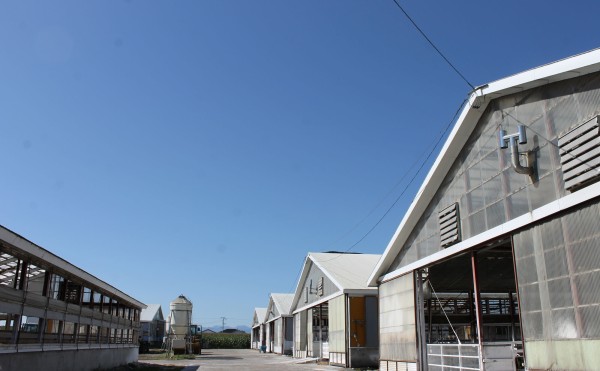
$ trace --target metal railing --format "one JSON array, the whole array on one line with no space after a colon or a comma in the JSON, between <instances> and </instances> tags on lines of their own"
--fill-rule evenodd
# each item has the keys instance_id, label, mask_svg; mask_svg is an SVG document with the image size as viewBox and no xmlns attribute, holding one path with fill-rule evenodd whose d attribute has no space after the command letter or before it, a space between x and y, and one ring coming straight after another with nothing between
<instances>
[{"instance_id":1,"label":"metal railing","mask_svg":"<svg viewBox=\"0 0 600 371\"><path fill-rule=\"evenodd\" d=\"M478 344L427 344L427 359L429 371L454 370L460 371L467 370L481 370L480 359L480 349Z\"/></svg>"}]
</instances>

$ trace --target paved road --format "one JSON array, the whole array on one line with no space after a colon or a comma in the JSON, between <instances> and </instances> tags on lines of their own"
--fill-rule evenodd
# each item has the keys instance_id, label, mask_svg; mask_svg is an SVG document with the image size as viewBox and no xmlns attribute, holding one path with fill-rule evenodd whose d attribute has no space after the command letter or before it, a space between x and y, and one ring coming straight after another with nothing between
<instances>
[{"instance_id":1,"label":"paved road","mask_svg":"<svg viewBox=\"0 0 600 371\"><path fill-rule=\"evenodd\" d=\"M248 371L279 370L295 370L299 371L306 370L333 370L340 371L344 368L325 365L319 365L310 359L295 359L291 357L267 353L268 354L260 353L256 350L248 349L224 349L220 350L208 349L202 351L202 355L197 356L195 360L140 360L139 363L161 365L185 366L185 371L222 370Z\"/></svg>"}]
</instances>

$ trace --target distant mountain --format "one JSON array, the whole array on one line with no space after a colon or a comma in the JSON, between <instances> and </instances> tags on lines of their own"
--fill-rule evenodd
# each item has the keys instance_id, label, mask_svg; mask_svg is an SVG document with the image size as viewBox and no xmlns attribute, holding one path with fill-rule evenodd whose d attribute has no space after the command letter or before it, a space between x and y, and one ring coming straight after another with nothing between
<instances>
[{"instance_id":1,"label":"distant mountain","mask_svg":"<svg viewBox=\"0 0 600 371\"><path fill-rule=\"evenodd\" d=\"M225 329L232 329L232 328L249 333L251 332L251 328L249 326L243 325L239 325L235 327L231 326L225 326ZM203 327L203 330L209 329L217 333L222 331L222 326L221 326L215 325L217 326Z\"/></svg>"},{"instance_id":2,"label":"distant mountain","mask_svg":"<svg viewBox=\"0 0 600 371\"><path fill-rule=\"evenodd\" d=\"M243 331L247 333L251 333L251 327L245 325L241 325L236 327L238 330Z\"/></svg>"}]
</instances>

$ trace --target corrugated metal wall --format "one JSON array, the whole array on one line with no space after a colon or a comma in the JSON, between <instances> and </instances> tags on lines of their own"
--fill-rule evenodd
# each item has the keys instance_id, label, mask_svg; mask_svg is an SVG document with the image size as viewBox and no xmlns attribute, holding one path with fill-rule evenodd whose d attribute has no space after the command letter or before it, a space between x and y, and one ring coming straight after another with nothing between
<instances>
[{"instance_id":1,"label":"corrugated metal wall","mask_svg":"<svg viewBox=\"0 0 600 371\"><path fill-rule=\"evenodd\" d=\"M391 271L442 250L438 212L454 203L458 203L462 238L464 240L511 220L566 195L558 147L558 139L562 134L600 114L600 74L595 73L518 93L494 100L490 103L435 196L390 269ZM532 151L537 163L537 181L533 184L529 177L515 172L510 165L510 150L498 148L497 138L500 127L510 133L516 132L517 125L526 125L528 144L518 146L520 151Z\"/></svg>"},{"instance_id":2,"label":"corrugated metal wall","mask_svg":"<svg viewBox=\"0 0 600 371\"><path fill-rule=\"evenodd\" d=\"M314 349L313 328L313 308L306 310L307 316L306 323L305 328L306 326L307 342L307 355L308 357L312 357L314 356L313 347Z\"/></svg>"},{"instance_id":3,"label":"corrugated metal wall","mask_svg":"<svg viewBox=\"0 0 600 371\"><path fill-rule=\"evenodd\" d=\"M516 266L521 305L520 309L527 365L531 369L598 369L600 360L599 351L600 339L600 206L597 202L590 205L537 225L514 236Z\"/></svg>"},{"instance_id":4,"label":"corrugated metal wall","mask_svg":"<svg viewBox=\"0 0 600 371\"><path fill-rule=\"evenodd\" d=\"M330 361L333 363L345 365L346 343L346 308L345 303L346 299L346 295L341 295L333 299L329 300L329 343Z\"/></svg>"},{"instance_id":5,"label":"corrugated metal wall","mask_svg":"<svg viewBox=\"0 0 600 371\"><path fill-rule=\"evenodd\" d=\"M306 357L307 343L307 312L302 310L301 312L294 314L294 357L298 358L302 358Z\"/></svg>"},{"instance_id":6,"label":"corrugated metal wall","mask_svg":"<svg viewBox=\"0 0 600 371\"><path fill-rule=\"evenodd\" d=\"M380 332L380 357L381 361L405 361L403 362L417 361L417 345L416 330L414 288L414 281L413 274L410 273L380 285L379 294Z\"/></svg>"},{"instance_id":7,"label":"corrugated metal wall","mask_svg":"<svg viewBox=\"0 0 600 371\"><path fill-rule=\"evenodd\" d=\"M283 351L283 347L282 349L283 341L282 324L283 318L278 318L280 319L275 320L274 327L274 347L273 351L277 353L282 353Z\"/></svg>"}]
</instances>

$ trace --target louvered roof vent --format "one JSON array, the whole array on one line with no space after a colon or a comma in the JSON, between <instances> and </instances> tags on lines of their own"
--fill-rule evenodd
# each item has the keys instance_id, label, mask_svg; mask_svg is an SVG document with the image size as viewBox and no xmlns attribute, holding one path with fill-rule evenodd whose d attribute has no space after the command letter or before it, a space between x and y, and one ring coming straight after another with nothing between
<instances>
[{"instance_id":1,"label":"louvered roof vent","mask_svg":"<svg viewBox=\"0 0 600 371\"><path fill-rule=\"evenodd\" d=\"M460 241L459 214L458 203L455 203L445 208L439 212L439 220L441 236L441 247L446 247Z\"/></svg>"},{"instance_id":2,"label":"louvered roof vent","mask_svg":"<svg viewBox=\"0 0 600 371\"><path fill-rule=\"evenodd\" d=\"M578 126L560 137L558 142L565 187L567 190L574 191L596 180L600 174L600 134L599 121L600 115Z\"/></svg>"}]
</instances>

